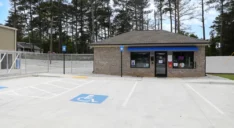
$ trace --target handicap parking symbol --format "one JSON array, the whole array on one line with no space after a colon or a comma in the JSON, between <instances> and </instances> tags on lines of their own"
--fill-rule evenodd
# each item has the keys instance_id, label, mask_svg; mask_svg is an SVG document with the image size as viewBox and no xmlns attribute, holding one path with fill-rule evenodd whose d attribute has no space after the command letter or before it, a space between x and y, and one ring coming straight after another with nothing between
<instances>
[{"instance_id":1,"label":"handicap parking symbol","mask_svg":"<svg viewBox=\"0 0 234 128\"><path fill-rule=\"evenodd\" d=\"M0 90L1 89L7 88L8 87L0 86Z\"/></svg>"},{"instance_id":2,"label":"handicap parking symbol","mask_svg":"<svg viewBox=\"0 0 234 128\"><path fill-rule=\"evenodd\" d=\"M78 95L78 96L73 98L72 100L71 98L71 101L78 102L83 102L87 103L100 104L104 101L105 101L108 96L103 95L99 95L87 94L80 94L82 95Z\"/></svg>"}]
</instances>

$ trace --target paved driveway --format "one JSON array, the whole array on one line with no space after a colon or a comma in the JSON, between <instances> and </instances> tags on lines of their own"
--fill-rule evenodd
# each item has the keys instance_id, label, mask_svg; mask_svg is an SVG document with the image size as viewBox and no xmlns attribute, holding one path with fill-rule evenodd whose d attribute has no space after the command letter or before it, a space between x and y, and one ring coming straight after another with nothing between
<instances>
[{"instance_id":1,"label":"paved driveway","mask_svg":"<svg viewBox=\"0 0 234 128\"><path fill-rule=\"evenodd\" d=\"M121 78L117 76L94 75L92 76L73 76L69 75L61 77L45 74L40 77L29 77L14 79L0 80L0 126L4 128L95 128L174 128L234 128L234 82L216 77L192 78L148 78L126 77Z\"/></svg>"}]
</instances>

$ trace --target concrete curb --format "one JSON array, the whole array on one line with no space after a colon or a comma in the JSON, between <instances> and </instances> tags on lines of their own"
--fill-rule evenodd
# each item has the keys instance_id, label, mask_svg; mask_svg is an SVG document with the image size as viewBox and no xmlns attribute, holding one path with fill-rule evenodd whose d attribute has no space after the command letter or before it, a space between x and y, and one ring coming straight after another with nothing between
<instances>
[{"instance_id":1,"label":"concrete curb","mask_svg":"<svg viewBox=\"0 0 234 128\"><path fill-rule=\"evenodd\" d=\"M29 77L33 75L31 74L24 74L26 75L22 75L12 76L8 76L0 77L0 81L1 80L13 79L18 78Z\"/></svg>"}]
</instances>

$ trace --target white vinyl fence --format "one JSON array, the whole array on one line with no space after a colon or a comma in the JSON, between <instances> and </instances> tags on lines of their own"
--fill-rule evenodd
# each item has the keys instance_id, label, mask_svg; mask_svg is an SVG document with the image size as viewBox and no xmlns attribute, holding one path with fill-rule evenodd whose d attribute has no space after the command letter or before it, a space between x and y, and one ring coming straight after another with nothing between
<instances>
[{"instance_id":1,"label":"white vinyl fence","mask_svg":"<svg viewBox=\"0 0 234 128\"><path fill-rule=\"evenodd\" d=\"M209 73L227 73L234 74L234 56L208 56L210 57L206 57L206 72Z\"/></svg>"},{"instance_id":2,"label":"white vinyl fence","mask_svg":"<svg viewBox=\"0 0 234 128\"><path fill-rule=\"evenodd\" d=\"M42 73L58 73L62 74L63 72L63 54L50 54L32 53L26 52L6 51L1 51L0 49L0 77L2 76L15 75L25 74ZM65 68L66 74L92 74L93 68L93 54L65 54Z\"/></svg>"}]
</instances>

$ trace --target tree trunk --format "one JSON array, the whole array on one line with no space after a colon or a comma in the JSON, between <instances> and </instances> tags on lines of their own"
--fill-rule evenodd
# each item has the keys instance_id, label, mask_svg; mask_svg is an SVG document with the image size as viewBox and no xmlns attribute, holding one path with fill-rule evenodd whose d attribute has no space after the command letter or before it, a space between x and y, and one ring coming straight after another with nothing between
<instances>
[{"instance_id":1,"label":"tree trunk","mask_svg":"<svg viewBox=\"0 0 234 128\"><path fill-rule=\"evenodd\" d=\"M98 39L98 28L97 15L97 4L96 0L95 1L95 21L96 19L95 25L96 29L95 27L95 35L96 39L95 39L97 43Z\"/></svg>"},{"instance_id":2,"label":"tree trunk","mask_svg":"<svg viewBox=\"0 0 234 128\"><path fill-rule=\"evenodd\" d=\"M83 53L84 51L84 42L85 44L84 39L84 33L83 29L84 31L84 27L83 14L84 16L83 11L83 1L81 0L80 3L80 31L81 35L80 36L81 40L80 45L80 52Z\"/></svg>"},{"instance_id":3,"label":"tree trunk","mask_svg":"<svg viewBox=\"0 0 234 128\"><path fill-rule=\"evenodd\" d=\"M91 43L94 43L94 0L92 0L91 7L91 14L92 26L91 39Z\"/></svg>"},{"instance_id":4,"label":"tree trunk","mask_svg":"<svg viewBox=\"0 0 234 128\"><path fill-rule=\"evenodd\" d=\"M137 11L137 7L136 0L134 0L134 6L135 4L134 11L135 15L134 13L135 17L135 26L136 24L135 30L138 30L138 24Z\"/></svg>"},{"instance_id":5,"label":"tree trunk","mask_svg":"<svg viewBox=\"0 0 234 128\"><path fill-rule=\"evenodd\" d=\"M175 33L177 33L177 0L174 0L174 11L175 15L174 13L175 17L174 15L174 20L175 24L174 22L175 26Z\"/></svg>"},{"instance_id":6,"label":"tree trunk","mask_svg":"<svg viewBox=\"0 0 234 128\"><path fill-rule=\"evenodd\" d=\"M160 16L158 16L158 30L160 30Z\"/></svg>"},{"instance_id":7,"label":"tree trunk","mask_svg":"<svg viewBox=\"0 0 234 128\"><path fill-rule=\"evenodd\" d=\"M177 13L178 19L177 17L178 23L177 21L178 29L178 33L180 33L180 0L177 0Z\"/></svg>"},{"instance_id":8,"label":"tree trunk","mask_svg":"<svg viewBox=\"0 0 234 128\"><path fill-rule=\"evenodd\" d=\"M62 53L62 18L61 14L62 16L61 8L62 10L61 4L61 0L59 0L59 7L58 5L59 9L58 7L59 17L59 45L58 50L59 48L58 52Z\"/></svg>"},{"instance_id":9,"label":"tree trunk","mask_svg":"<svg viewBox=\"0 0 234 128\"><path fill-rule=\"evenodd\" d=\"M162 14L163 16L162 8L163 4L162 6L162 1L160 0L160 15L161 27L161 31L163 28L163 21Z\"/></svg>"},{"instance_id":10,"label":"tree trunk","mask_svg":"<svg viewBox=\"0 0 234 128\"><path fill-rule=\"evenodd\" d=\"M109 26L108 27L108 38L110 38L111 32L111 12L109 4L110 4L109 1L110 2L109 0L108 4L108 15L109 13L108 22Z\"/></svg>"},{"instance_id":11,"label":"tree trunk","mask_svg":"<svg viewBox=\"0 0 234 128\"><path fill-rule=\"evenodd\" d=\"M53 4L52 0L50 0L51 4L51 14L50 19L51 17L50 28L50 51L52 54L53 50L53 40L52 42L53 38L52 32L53 20L53 11L52 10Z\"/></svg>"},{"instance_id":12,"label":"tree trunk","mask_svg":"<svg viewBox=\"0 0 234 128\"><path fill-rule=\"evenodd\" d=\"M154 25L156 31L157 29L157 24L156 13L154 9Z\"/></svg>"},{"instance_id":13,"label":"tree trunk","mask_svg":"<svg viewBox=\"0 0 234 128\"><path fill-rule=\"evenodd\" d=\"M220 55L223 55L223 31L224 27L223 16L224 11L223 8L224 4L224 0L220 0L221 2L221 11L220 9L221 13L221 25L220 38Z\"/></svg>"},{"instance_id":14,"label":"tree trunk","mask_svg":"<svg viewBox=\"0 0 234 128\"><path fill-rule=\"evenodd\" d=\"M39 8L39 23L40 21L39 26L39 32L40 46L40 51L41 53L42 45L43 45L42 38L42 22L43 24L41 17L41 8ZM39 6L41 4L41 0L39 0Z\"/></svg>"},{"instance_id":15,"label":"tree trunk","mask_svg":"<svg viewBox=\"0 0 234 128\"><path fill-rule=\"evenodd\" d=\"M172 28L173 30L172 25L172 13L171 0L168 0L169 4L169 8L170 16L170 23L171 33L173 31Z\"/></svg>"},{"instance_id":16,"label":"tree trunk","mask_svg":"<svg viewBox=\"0 0 234 128\"><path fill-rule=\"evenodd\" d=\"M74 41L73 36L74 38L73 32L73 28L74 30L73 25L73 18L74 18L72 13L72 19L71 24L72 22L71 27L72 35L71 35L72 49L72 53L75 53L74 48Z\"/></svg>"},{"instance_id":17,"label":"tree trunk","mask_svg":"<svg viewBox=\"0 0 234 128\"><path fill-rule=\"evenodd\" d=\"M77 0L76 1L75 8L76 12L75 10L76 21L75 19L76 25L76 35L75 39L76 45L76 53L78 53L78 14L77 16L78 11L77 4Z\"/></svg>"},{"instance_id":18,"label":"tree trunk","mask_svg":"<svg viewBox=\"0 0 234 128\"><path fill-rule=\"evenodd\" d=\"M204 14L204 0L202 0L202 21L203 35L203 40L205 40L206 39L205 34L205 27Z\"/></svg>"},{"instance_id":19,"label":"tree trunk","mask_svg":"<svg viewBox=\"0 0 234 128\"><path fill-rule=\"evenodd\" d=\"M14 19L13 23L13 27L16 28L17 15L16 2L15 0L14 2L14 18L12 19Z\"/></svg>"},{"instance_id":20,"label":"tree trunk","mask_svg":"<svg viewBox=\"0 0 234 128\"><path fill-rule=\"evenodd\" d=\"M34 35L33 31L32 18L33 18L32 15L32 0L30 0L30 13L29 11L30 15L30 23L29 24L31 32L32 39L30 40L33 42L29 42L32 44L32 52L34 52L34 42L35 44L34 39Z\"/></svg>"},{"instance_id":21,"label":"tree trunk","mask_svg":"<svg viewBox=\"0 0 234 128\"><path fill-rule=\"evenodd\" d=\"M141 7L141 29L143 32L144 28L144 10L142 5Z\"/></svg>"}]
</instances>

